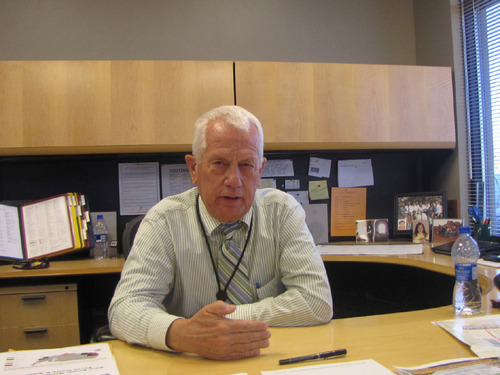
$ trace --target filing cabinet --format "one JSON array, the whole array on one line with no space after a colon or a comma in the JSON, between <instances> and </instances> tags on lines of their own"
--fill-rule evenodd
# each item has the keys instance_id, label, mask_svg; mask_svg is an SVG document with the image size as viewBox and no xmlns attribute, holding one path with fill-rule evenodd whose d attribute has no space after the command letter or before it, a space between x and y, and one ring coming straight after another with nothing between
<instances>
[{"instance_id":1,"label":"filing cabinet","mask_svg":"<svg viewBox=\"0 0 500 375\"><path fill-rule=\"evenodd\" d=\"M77 284L58 284L52 285L9 287L0 288L0 352L12 349L18 350L25 349L53 348L80 344L78 312Z\"/></svg>"}]
</instances>

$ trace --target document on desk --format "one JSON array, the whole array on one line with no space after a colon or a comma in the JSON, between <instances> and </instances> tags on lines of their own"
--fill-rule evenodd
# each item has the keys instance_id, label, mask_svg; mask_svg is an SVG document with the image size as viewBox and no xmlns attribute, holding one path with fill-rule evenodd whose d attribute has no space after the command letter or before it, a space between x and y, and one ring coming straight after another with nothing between
<instances>
[{"instance_id":1,"label":"document on desk","mask_svg":"<svg viewBox=\"0 0 500 375\"><path fill-rule=\"evenodd\" d=\"M483 316L473 318L459 318L451 320L434 322L434 323L448 332L464 343L470 346L471 350L480 358L500 357L500 314Z\"/></svg>"},{"instance_id":2,"label":"document on desk","mask_svg":"<svg viewBox=\"0 0 500 375\"><path fill-rule=\"evenodd\" d=\"M328 375L332 374L339 375L356 375L360 374L381 375L395 374L393 372L372 359L367 360L363 360L348 362L326 364L305 366L287 369L268 371L261 371L261 375Z\"/></svg>"},{"instance_id":3,"label":"document on desk","mask_svg":"<svg viewBox=\"0 0 500 375\"><path fill-rule=\"evenodd\" d=\"M100 375L104 374L115 375L119 375L118 369L108 343L98 343L93 344L54 349L30 350L16 351L0 353L0 371L6 375L84 375Z\"/></svg>"},{"instance_id":4,"label":"document on desk","mask_svg":"<svg viewBox=\"0 0 500 375\"><path fill-rule=\"evenodd\" d=\"M417 255L423 253L423 244L411 243L400 244L400 243L386 244L320 244L316 246L321 255Z\"/></svg>"},{"instance_id":5,"label":"document on desk","mask_svg":"<svg viewBox=\"0 0 500 375\"><path fill-rule=\"evenodd\" d=\"M471 358L463 358L436 362L414 367L396 367L398 375L419 375L426 374L459 375L469 374L492 375L500 374L500 359L496 358L480 359L476 357Z\"/></svg>"}]
</instances>

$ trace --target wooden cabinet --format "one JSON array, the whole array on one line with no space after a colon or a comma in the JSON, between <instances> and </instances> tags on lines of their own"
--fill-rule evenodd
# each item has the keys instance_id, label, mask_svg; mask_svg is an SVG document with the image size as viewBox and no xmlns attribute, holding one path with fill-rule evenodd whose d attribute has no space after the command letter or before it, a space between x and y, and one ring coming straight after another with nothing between
<instances>
[{"instance_id":1,"label":"wooden cabinet","mask_svg":"<svg viewBox=\"0 0 500 375\"><path fill-rule=\"evenodd\" d=\"M455 128L451 68L441 67L374 65L306 63L256 62L235 62L236 102L252 112L262 121L265 134L266 150L351 149L455 148Z\"/></svg>"},{"instance_id":2,"label":"wooden cabinet","mask_svg":"<svg viewBox=\"0 0 500 375\"><path fill-rule=\"evenodd\" d=\"M190 151L193 125L196 118L205 111L223 104L238 104L256 114L264 125L266 150L455 148L455 128L451 68L438 67L311 63L255 62L234 62L226 61L0 61L0 155L162 152Z\"/></svg>"},{"instance_id":3,"label":"wooden cabinet","mask_svg":"<svg viewBox=\"0 0 500 375\"><path fill-rule=\"evenodd\" d=\"M77 288L75 284L10 287L0 288L0 353L9 349L26 349L49 348L76 345L80 345L77 293Z\"/></svg>"},{"instance_id":4,"label":"wooden cabinet","mask_svg":"<svg viewBox=\"0 0 500 375\"><path fill-rule=\"evenodd\" d=\"M0 65L0 154L40 154L160 151L190 151L193 123L200 114L216 106L234 103L233 62L203 61L2 61Z\"/></svg>"}]
</instances>

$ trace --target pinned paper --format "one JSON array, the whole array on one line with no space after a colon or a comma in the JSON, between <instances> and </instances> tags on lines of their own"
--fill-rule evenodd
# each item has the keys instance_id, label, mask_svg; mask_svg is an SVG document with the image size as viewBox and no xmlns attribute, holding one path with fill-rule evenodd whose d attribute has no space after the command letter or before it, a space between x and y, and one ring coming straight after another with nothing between
<instances>
[{"instance_id":1,"label":"pinned paper","mask_svg":"<svg viewBox=\"0 0 500 375\"><path fill-rule=\"evenodd\" d=\"M316 181L309 181L309 195L311 200L316 200L327 199L329 198L327 185L327 181L325 180L320 180Z\"/></svg>"},{"instance_id":2,"label":"pinned paper","mask_svg":"<svg viewBox=\"0 0 500 375\"><path fill-rule=\"evenodd\" d=\"M136 215L145 214L154 205L159 202L160 198L159 167L158 163L153 162L149 163L119 163L119 182L120 204L120 215Z\"/></svg>"},{"instance_id":3,"label":"pinned paper","mask_svg":"<svg viewBox=\"0 0 500 375\"><path fill-rule=\"evenodd\" d=\"M290 159L286 159L284 160L267 160L262 176L263 177L273 177L294 176L294 172L293 161Z\"/></svg>"},{"instance_id":4,"label":"pinned paper","mask_svg":"<svg viewBox=\"0 0 500 375\"><path fill-rule=\"evenodd\" d=\"M309 169L309 173L308 171L309 176L318 177L322 177L329 178L330 176L331 164L331 160L318 158L314 157L311 157L310 160Z\"/></svg>"},{"instance_id":5,"label":"pinned paper","mask_svg":"<svg viewBox=\"0 0 500 375\"><path fill-rule=\"evenodd\" d=\"M331 209L331 226L330 231L332 237L339 236L356 236L356 220L366 220L366 188L332 188Z\"/></svg>"},{"instance_id":6,"label":"pinned paper","mask_svg":"<svg viewBox=\"0 0 500 375\"><path fill-rule=\"evenodd\" d=\"M262 188L276 188L276 180L274 179L262 179L261 178L259 187Z\"/></svg>"},{"instance_id":7,"label":"pinned paper","mask_svg":"<svg viewBox=\"0 0 500 375\"><path fill-rule=\"evenodd\" d=\"M291 192L286 192L289 194L293 196L300 204L304 205L309 203L308 192L306 191L293 191Z\"/></svg>"},{"instance_id":8,"label":"pinned paper","mask_svg":"<svg viewBox=\"0 0 500 375\"><path fill-rule=\"evenodd\" d=\"M364 159L360 160L342 160L338 162L338 187L351 187L370 186L374 185L373 171L371 159Z\"/></svg>"},{"instance_id":9,"label":"pinned paper","mask_svg":"<svg viewBox=\"0 0 500 375\"><path fill-rule=\"evenodd\" d=\"M288 190L300 189L300 180L297 180L293 179L291 180L285 180L285 189Z\"/></svg>"}]
</instances>

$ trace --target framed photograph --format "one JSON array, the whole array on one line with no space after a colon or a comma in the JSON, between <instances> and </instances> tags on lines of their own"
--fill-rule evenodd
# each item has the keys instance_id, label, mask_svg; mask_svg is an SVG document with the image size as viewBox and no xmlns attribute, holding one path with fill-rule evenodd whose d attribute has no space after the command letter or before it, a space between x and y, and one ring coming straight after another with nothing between
<instances>
[{"instance_id":1,"label":"framed photograph","mask_svg":"<svg viewBox=\"0 0 500 375\"><path fill-rule=\"evenodd\" d=\"M388 219L373 219L371 220L356 220L356 242L359 243L387 242L388 242L389 238L389 228Z\"/></svg>"},{"instance_id":2,"label":"framed photograph","mask_svg":"<svg viewBox=\"0 0 500 375\"><path fill-rule=\"evenodd\" d=\"M416 219L412 221L412 241L415 243L426 243L430 242L430 224L429 220L426 220Z\"/></svg>"},{"instance_id":3,"label":"framed photograph","mask_svg":"<svg viewBox=\"0 0 500 375\"><path fill-rule=\"evenodd\" d=\"M418 192L414 193L399 193L395 195L394 204L394 234L412 234L413 220L428 220L431 226L434 219L441 219L447 217L447 205L446 192Z\"/></svg>"},{"instance_id":4,"label":"framed photograph","mask_svg":"<svg viewBox=\"0 0 500 375\"><path fill-rule=\"evenodd\" d=\"M458 238L459 234L459 229L463 224L463 220L456 218L449 218L447 219L434 219L432 227L432 236L431 238L433 242L453 242Z\"/></svg>"}]
</instances>

